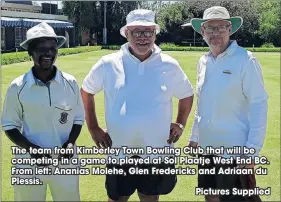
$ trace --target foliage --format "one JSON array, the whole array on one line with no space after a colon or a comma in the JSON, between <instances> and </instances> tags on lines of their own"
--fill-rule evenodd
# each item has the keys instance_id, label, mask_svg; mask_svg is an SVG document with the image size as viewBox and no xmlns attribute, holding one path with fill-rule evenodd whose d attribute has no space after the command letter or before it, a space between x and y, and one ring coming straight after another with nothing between
<instances>
[{"instance_id":1,"label":"foliage","mask_svg":"<svg viewBox=\"0 0 281 202\"><path fill-rule=\"evenodd\" d=\"M106 23L108 43L120 42L120 44L124 43L125 39L120 35L119 31L121 27L125 25L126 19L127 14L132 10L136 9L141 2L135 1L81 1L63 1L63 9L64 13L68 16L73 23L76 28L76 33L79 34L78 40L75 44L81 44L81 30L85 30L89 31L91 36L94 34L97 36L97 40L100 45L102 43L104 24L104 7L106 2L106 13L107 23Z\"/></svg>"},{"instance_id":2,"label":"foliage","mask_svg":"<svg viewBox=\"0 0 281 202\"><path fill-rule=\"evenodd\" d=\"M273 43L265 43L260 47L265 48L274 48L274 47Z\"/></svg>"},{"instance_id":3,"label":"foliage","mask_svg":"<svg viewBox=\"0 0 281 202\"><path fill-rule=\"evenodd\" d=\"M209 47L202 47L186 46L182 46L176 45L172 43L163 43L158 47L160 47L162 51L202 51L206 52L209 51ZM246 49L253 52L280 52L280 48L253 48L247 47ZM118 45L108 45L106 46L102 46L102 49L114 50L118 50L122 47Z\"/></svg>"},{"instance_id":4,"label":"foliage","mask_svg":"<svg viewBox=\"0 0 281 202\"><path fill-rule=\"evenodd\" d=\"M6 65L16 63L28 61L31 61L31 58L26 51L24 52L18 52L2 54L1 57L2 55L1 61L2 59L2 65ZM72 54L76 54L81 53L95 51L101 50L101 46L85 46L87 47L69 48L63 48L59 49L58 54L58 56L63 56Z\"/></svg>"},{"instance_id":5,"label":"foliage","mask_svg":"<svg viewBox=\"0 0 281 202\"><path fill-rule=\"evenodd\" d=\"M271 42L276 46L280 46L280 25L281 27L280 17L281 13L280 2L275 0L252 0L242 1L216 0L206 1L201 0L197 1L106 1L107 33L108 44L115 44L120 45L126 42L126 39L121 36L119 32L120 28L126 24L126 16L130 11L139 7L153 10L156 14L156 22L161 26L161 31L157 38L157 43L174 43L177 45L183 45L183 41L194 39L201 45L202 37L199 33L195 33L191 27L182 27L181 25L188 22L193 18L202 18L204 10L212 6L223 6L227 8L231 16L241 16L243 19L243 25L236 33L231 36L231 39L236 39L242 46L255 47L261 46L265 42ZM64 1L63 4L64 13L69 16L76 29L74 33L81 33L81 30L88 30L91 34L96 34L98 44L102 44L104 21L104 1L92 1L88 2L82 1Z\"/></svg>"},{"instance_id":6,"label":"foliage","mask_svg":"<svg viewBox=\"0 0 281 202\"><path fill-rule=\"evenodd\" d=\"M257 32L260 36L266 42L270 42L280 46L280 29L281 23L280 16L281 12L280 1L262 1L262 3L260 3L259 10L261 14L259 20L259 22L260 26L258 31Z\"/></svg>"}]
</instances>

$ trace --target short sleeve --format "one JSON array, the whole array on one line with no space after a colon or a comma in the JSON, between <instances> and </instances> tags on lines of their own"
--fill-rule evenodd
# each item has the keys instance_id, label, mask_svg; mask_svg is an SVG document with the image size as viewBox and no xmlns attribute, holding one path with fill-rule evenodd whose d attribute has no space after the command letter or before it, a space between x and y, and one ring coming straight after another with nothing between
<instances>
[{"instance_id":1,"label":"short sleeve","mask_svg":"<svg viewBox=\"0 0 281 202\"><path fill-rule=\"evenodd\" d=\"M174 96L178 99L183 99L189 97L193 95L193 88L187 76L184 72L180 66L177 66L176 72L175 83L175 87Z\"/></svg>"},{"instance_id":2,"label":"short sleeve","mask_svg":"<svg viewBox=\"0 0 281 202\"><path fill-rule=\"evenodd\" d=\"M100 59L91 69L88 74L83 81L82 85L82 89L86 92L92 94L96 94L102 90L103 90L104 84L104 80L105 74L104 67L102 59Z\"/></svg>"},{"instance_id":3,"label":"short sleeve","mask_svg":"<svg viewBox=\"0 0 281 202\"><path fill-rule=\"evenodd\" d=\"M22 116L23 114L22 107L18 98L18 93L17 86L15 85L11 85L8 89L6 95L3 107L2 118L1 122L3 131L4 131L16 128L19 130L21 130L22 126Z\"/></svg>"}]
</instances>

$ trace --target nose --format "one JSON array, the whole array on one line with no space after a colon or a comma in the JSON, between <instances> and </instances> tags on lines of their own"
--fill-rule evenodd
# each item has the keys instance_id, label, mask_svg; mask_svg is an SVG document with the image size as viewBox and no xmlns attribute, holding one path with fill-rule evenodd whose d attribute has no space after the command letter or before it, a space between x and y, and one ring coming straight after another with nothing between
<instances>
[{"instance_id":1,"label":"nose","mask_svg":"<svg viewBox=\"0 0 281 202\"><path fill-rule=\"evenodd\" d=\"M142 39L147 39L147 38L144 34L144 32L141 32L141 35L137 38Z\"/></svg>"},{"instance_id":2,"label":"nose","mask_svg":"<svg viewBox=\"0 0 281 202\"><path fill-rule=\"evenodd\" d=\"M218 29L215 29L212 34L215 36L218 36L219 34L219 33Z\"/></svg>"}]
</instances>

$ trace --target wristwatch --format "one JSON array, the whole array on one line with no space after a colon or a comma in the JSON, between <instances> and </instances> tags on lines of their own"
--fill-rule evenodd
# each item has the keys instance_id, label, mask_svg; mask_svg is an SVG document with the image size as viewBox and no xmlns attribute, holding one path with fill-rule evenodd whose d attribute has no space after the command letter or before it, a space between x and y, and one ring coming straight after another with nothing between
<instances>
[{"instance_id":1,"label":"wristwatch","mask_svg":"<svg viewBox=\"0 0 281 202\"><path fill-rule=\"evenodd\" d=\"M176 124L181 128L179 129L184 130L184 126L180 123L174 123Z\"/></svg>"},{"instance_id":2,"label":"wristwatch","mask_svg":"<svg viewBox=\"0 0 281 202\"><path fill-rule=\"evenodd\" d=\"M75 146L71 143L68 143L67 148L73 148Z\"/></svg>"}]
</instances>

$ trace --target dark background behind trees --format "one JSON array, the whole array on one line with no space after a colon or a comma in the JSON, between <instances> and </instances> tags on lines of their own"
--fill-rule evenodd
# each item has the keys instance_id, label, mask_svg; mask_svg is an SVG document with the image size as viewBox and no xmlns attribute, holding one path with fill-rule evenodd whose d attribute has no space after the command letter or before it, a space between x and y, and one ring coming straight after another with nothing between
<instances>
[{"instance_id":1,"label":"dark background behind trees","mask_svg":"<svg viewBox=\"0 0 281 202\"><path fill-rule=\"evenodd\" d=\"M211 1L158 1L109 1L106 3L107 31L107 42L110 46L114 44L119 45L127 41L119 33L120 28L126 24L126 15L132 10L139 8L147 8L155 11L157 23L161 26L161 32L157 38L157 43L174 43L178 45L183 45L183 42L193 40L194 34L192 28L188 27L183 28L181 25L190 21L191 18L202 18L204 10L212 6L219 5L227 8L231 16L239 16L243 17L244 23L240 30L231 37L236 39L240 45L247 47L256 46L256 47L266 43L271 43L275 46L281 46L280 35L281 22L280 19L281 12L280 5L280 1L268 0L253 0L237 1L213 0ZM104 1L63 1L63 9L64 13L69 16L70 20L74 23L77 42L79 45L81 30L89 30L91 37L94 33L97 38L98 44L102 44L104 21ZM202 41L200 34L195 34L196 41ZM203 44L199 43L196 45L200 46Z\"/></svg>"}]
</instances>

